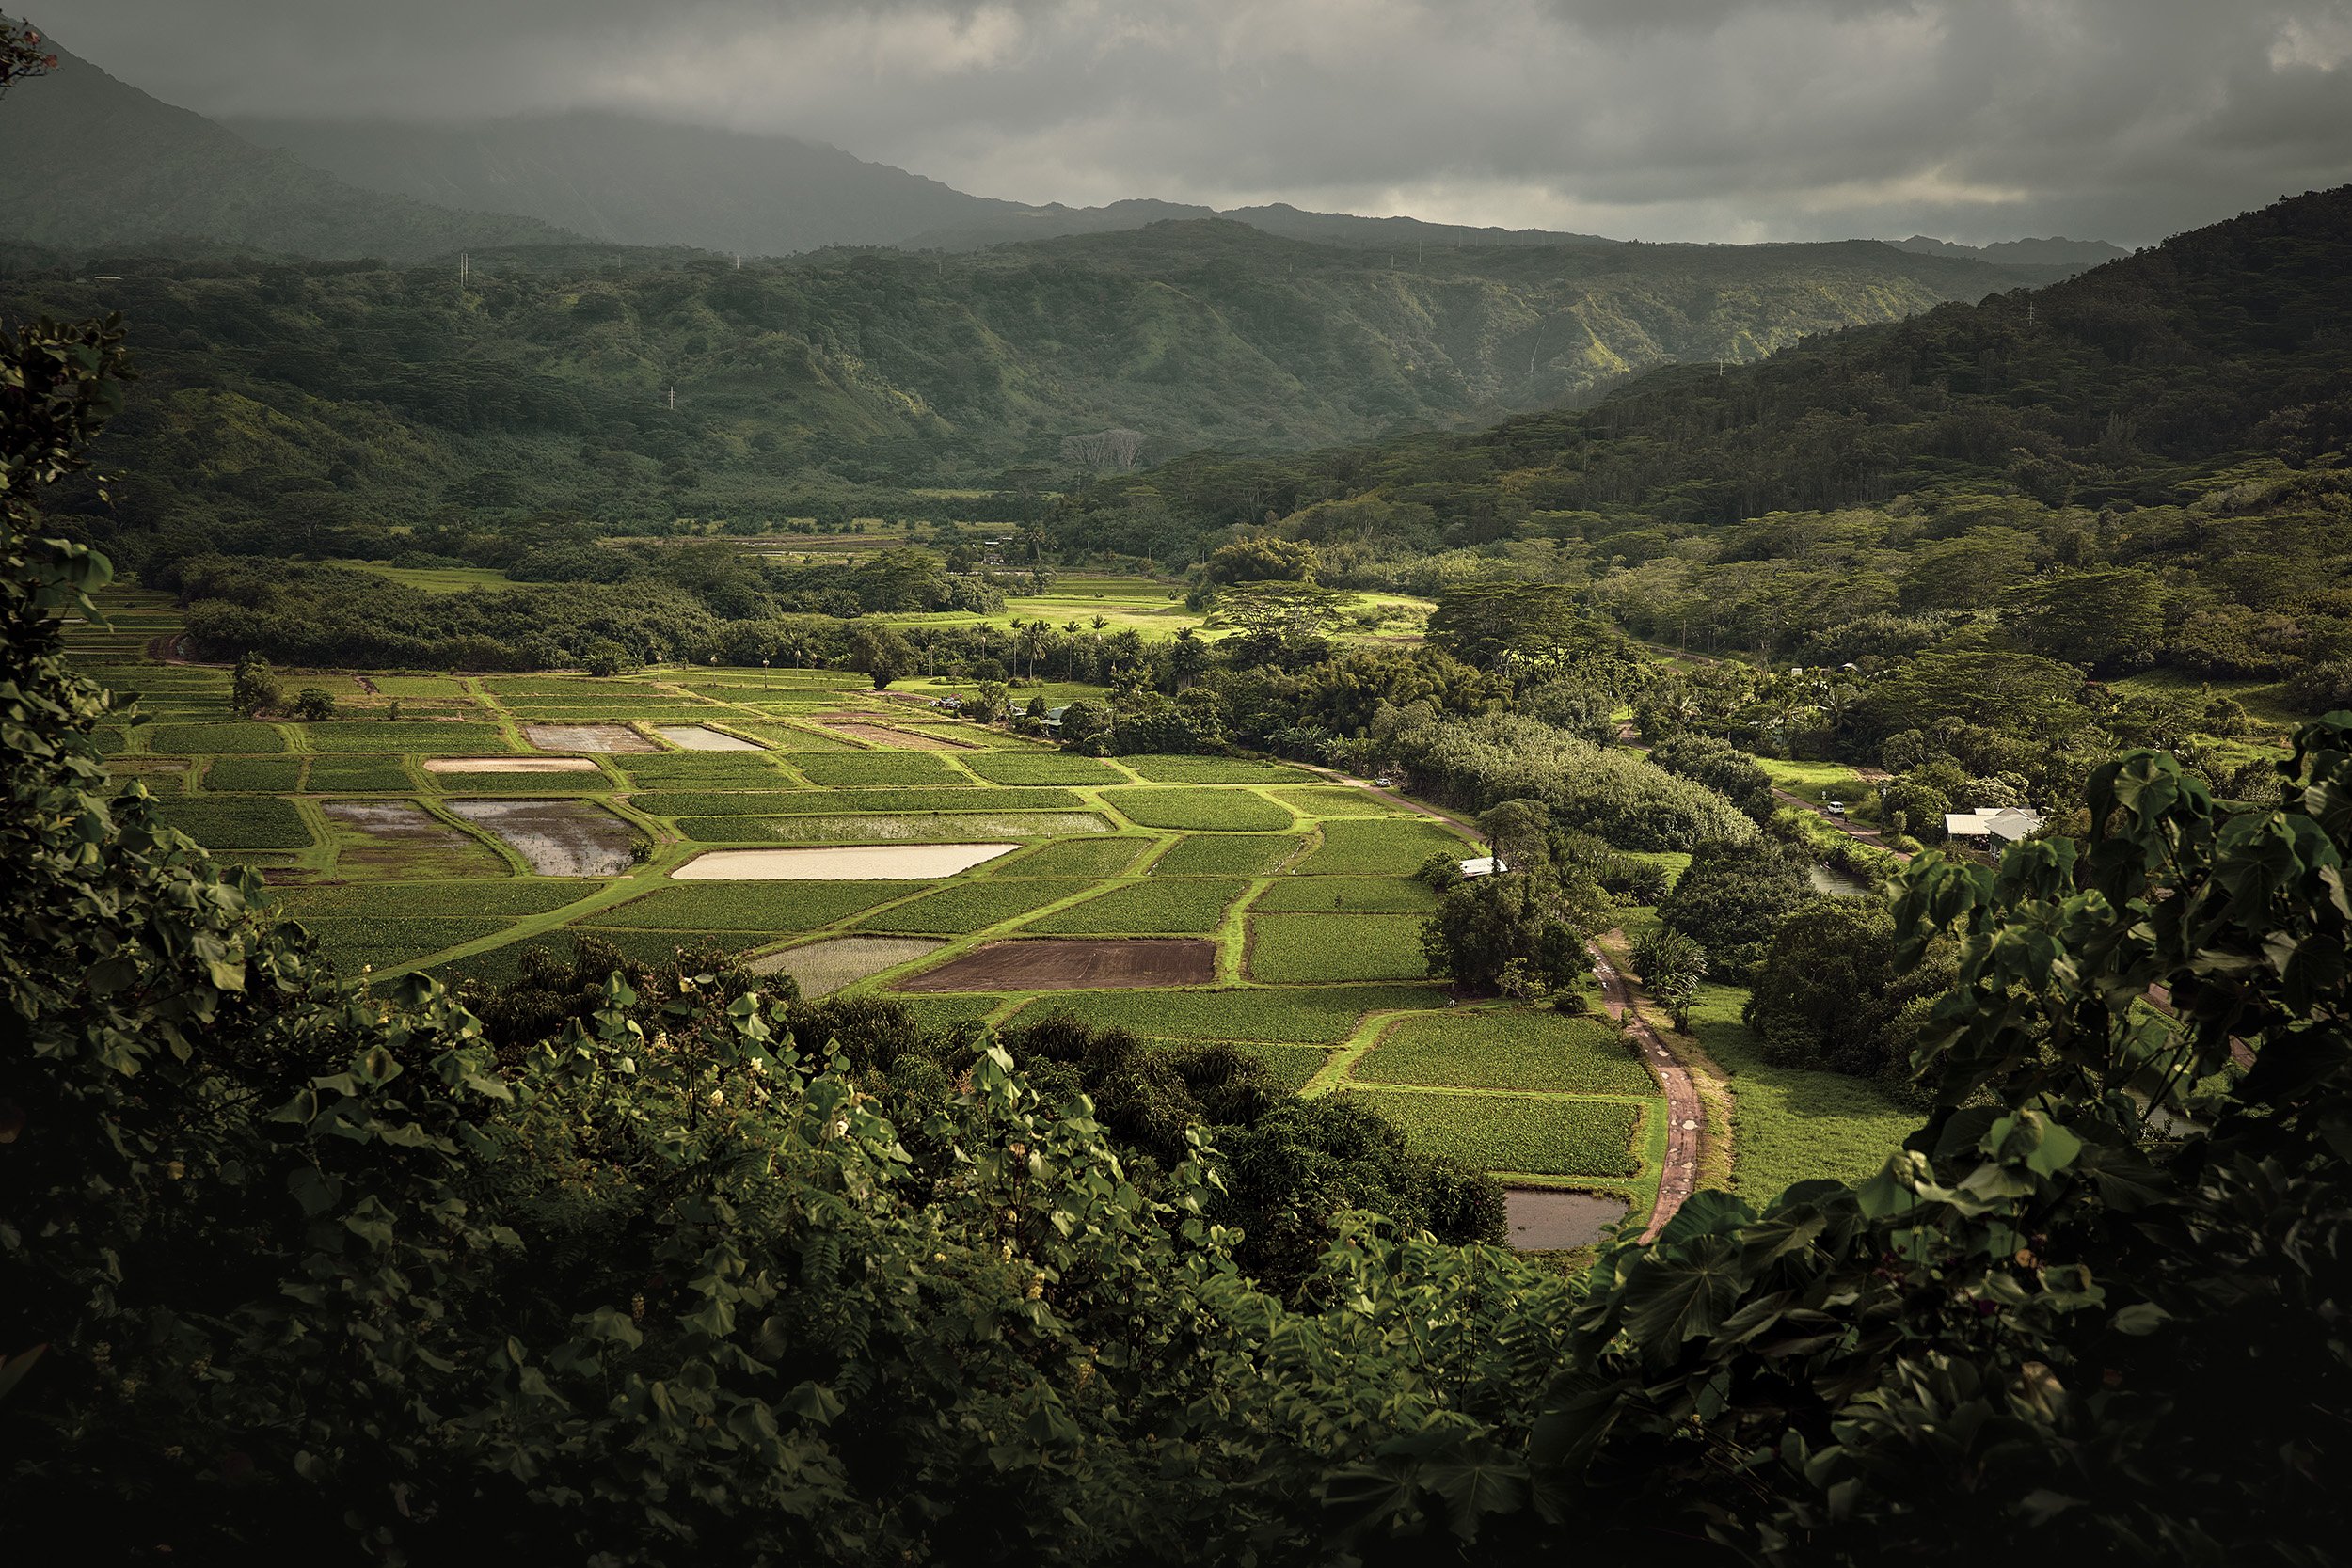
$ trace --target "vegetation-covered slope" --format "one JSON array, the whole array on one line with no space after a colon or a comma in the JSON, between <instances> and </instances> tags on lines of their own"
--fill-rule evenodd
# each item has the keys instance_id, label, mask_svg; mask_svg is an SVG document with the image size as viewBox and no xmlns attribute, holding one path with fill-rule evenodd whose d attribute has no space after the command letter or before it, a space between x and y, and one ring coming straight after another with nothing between
<instances>
[{"instance_id":1,"label":"vegetation-covered slope","mask_svg":"<svg viewBox=\"0 0 2352 1568\"><path fill-rule=\"evenodd\" d=\"M128 524L277 516L287 539L346 513L417 521L448 500L563 506L627 528L689 515L763 519L803 506L796 481L962 482L1027 462L1059 472L1065 437L1117 427L1138 432L1146 456L1210 445L1271 451L1550 402L1670 358L1747 358L1831 325L1902 316L2003 282L2002 270L1875 245L1511 247L1431 252L1425 261L1283 240L1235 224L1202 221L949 257L831 252L794 262L742 267L630 252L626 271L565 249L475 257L474 269L108 261L97 282L55 272L10 279L0 305L16 313L123 310L133 319L147 396L109 441Z\"/></svg>"},{"instance_id":2,"label":"vegetation-covered slope","mask_svg":"<svg viewBox=\"0 0 2352 1568\"><path fill-rule=\"evenodd\" d=\"M0 158L0 211L7 212L6 239L63 249L159 249L207 240L268 252L326 257L421 258L466 248L560 241L570 236L537 219L499 213L458 211L357 188L280 152L264 150L196 114L165 103L61 51L56 72L16 84L10 94L5 158Z\"/></svg>"}]
</instances>

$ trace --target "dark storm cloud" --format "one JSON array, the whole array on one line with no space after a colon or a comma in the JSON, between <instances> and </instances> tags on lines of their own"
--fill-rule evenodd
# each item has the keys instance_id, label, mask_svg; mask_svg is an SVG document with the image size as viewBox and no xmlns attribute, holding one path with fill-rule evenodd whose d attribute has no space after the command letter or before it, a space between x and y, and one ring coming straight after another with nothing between
<instances>
[{"instance_id":1,"label":"dark storm cloud","mask_svg":"<svg viewBox=\"0 0 2352 1568\"><path fill-rule=\"evenodd\" d=\"M165 98L214 113L458 117L594 106L819 138L988 195L1084 203L1142 194L1225 205L1259 201L1665 238L1805 237L1925 230L1971 240L2058 231L2142 243L2296 190L2352 178L2352 0L1129 0L621 3L615 0L87 0L38 17L68 46Z\"/></svg>"}]
</instances>

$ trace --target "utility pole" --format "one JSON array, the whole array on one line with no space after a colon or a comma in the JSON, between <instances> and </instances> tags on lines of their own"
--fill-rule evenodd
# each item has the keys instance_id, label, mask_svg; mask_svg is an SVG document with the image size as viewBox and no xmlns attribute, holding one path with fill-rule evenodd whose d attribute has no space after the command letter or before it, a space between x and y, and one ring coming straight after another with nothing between
<instances>
[{"instance_id":1,"label":"utility pole","mask_svg":"<svg viewBox=\"0 0 2352 1568\"><path fill-rule=\"evenodd\" d=\"M671 385L667 389L667 406L669 410L674 411L675 406L675 386Z\"/></svg>"}]
</instances>

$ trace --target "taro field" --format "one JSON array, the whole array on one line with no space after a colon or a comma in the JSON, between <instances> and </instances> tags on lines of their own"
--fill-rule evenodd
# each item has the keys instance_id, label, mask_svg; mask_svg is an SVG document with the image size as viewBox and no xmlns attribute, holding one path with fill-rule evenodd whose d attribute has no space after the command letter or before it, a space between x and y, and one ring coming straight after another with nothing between
<instances>
[{"instance_id":1,"label":"taro field","mask_svg":"<svg viewBox=\"0 0 2352 1568\"><path fill-rule=\"evenodd\" d=\"M1382 797L1280 761L1181 756L1082 757L959 721L934 702L958 688L916 678L878 693L849 671L672 668L628 675L281 673L287 700L311 687L335 698L336 717L312 722L231 715L227 669L157 660L177 648L178 617L159 594L110 594L111 628L73 628L87 672L138 698L145 722L110 724L100 736L114 777L158 798L166 823L260 879L269 908L307 927L343 969L371 980L419 970L458 987L512 977L534 950L564 956L584 937L638 958L725 954L814 992L856 991L898 997L930 1029L989 1028L1067 1010L1170 1046L1220 1041L1255 1055L1299 1093L1358 1096L1420 1148L1534 1183L1613 1192L1646 1209L1663 1152L1663 1103L1649 1074L1610 1022L1454 995L1428 974L1419 933L1435 895L1411 874L1435 853L1478 853L1454 827Z\"/></svg>"}]
</instances>

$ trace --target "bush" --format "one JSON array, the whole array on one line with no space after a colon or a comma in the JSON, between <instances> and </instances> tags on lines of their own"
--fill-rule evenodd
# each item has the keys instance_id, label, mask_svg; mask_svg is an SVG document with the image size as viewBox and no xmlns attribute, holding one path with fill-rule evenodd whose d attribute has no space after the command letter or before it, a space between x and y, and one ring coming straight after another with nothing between
<instances>
[{"instance_id":1,"label":"bush","mask_svg":"<svg viewBox=\"0 0 2352 1568\"><path fill-rule=\"evenodd\" d=\"M1783 917L1812 895L1807 859L1777 845L1709 843L1695 850L1690 866L1657 909L1664 924L1699 943L1718 977L1737 976L1762 957Z\"/></svg>"}]
</instances>

